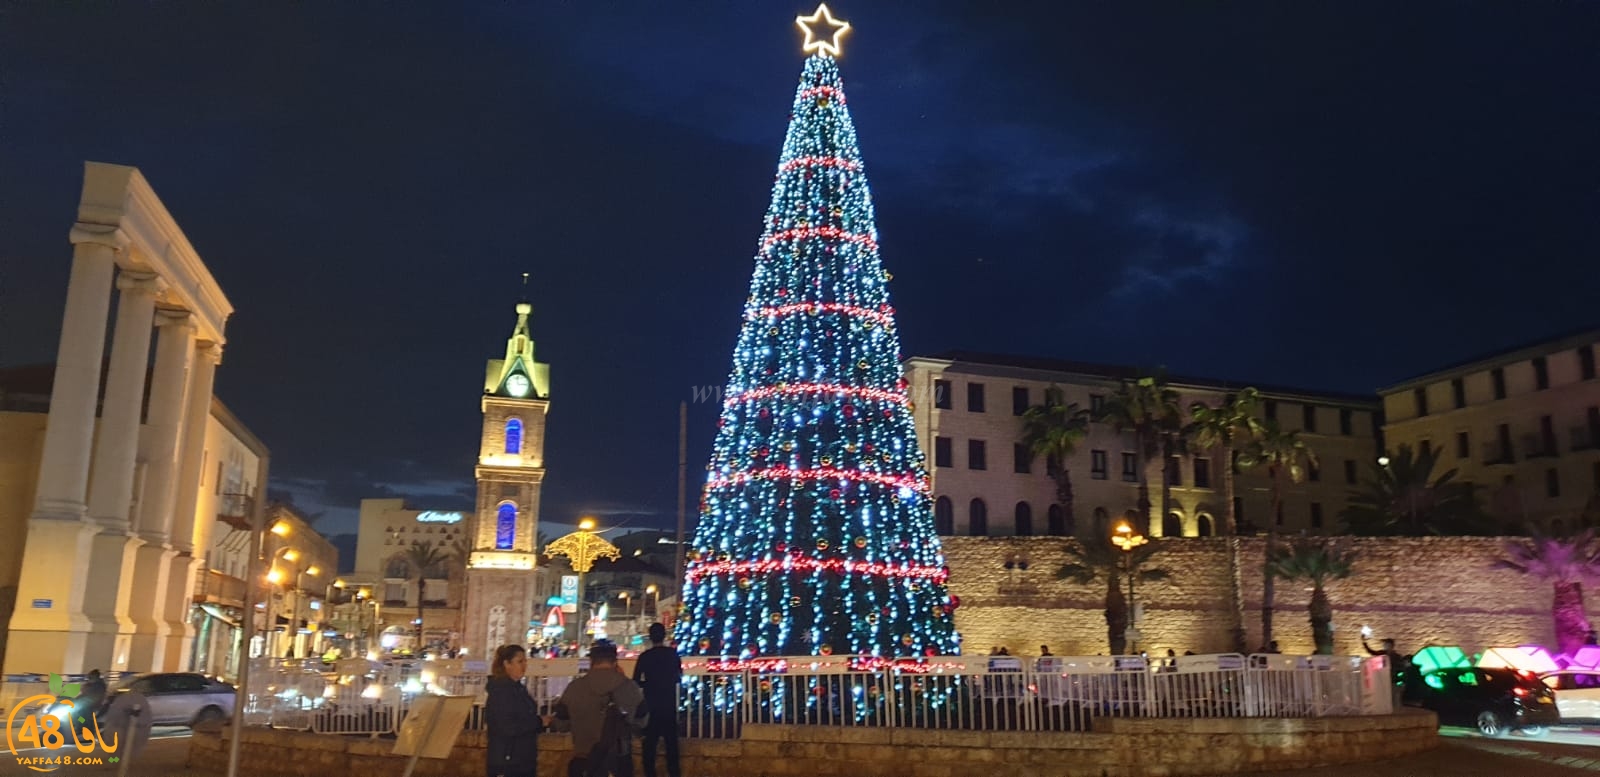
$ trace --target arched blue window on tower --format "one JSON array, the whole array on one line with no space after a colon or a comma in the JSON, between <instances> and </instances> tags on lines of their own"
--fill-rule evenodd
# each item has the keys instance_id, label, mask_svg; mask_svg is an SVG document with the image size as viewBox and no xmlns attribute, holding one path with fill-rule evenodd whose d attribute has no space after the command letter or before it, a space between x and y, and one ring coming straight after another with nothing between
<instances>
[{"instance_id":1,"label":"arched blue window on tower","mask_svg":"<svg viewBox=\"0 0 1600 777\"><path fill-rule=\"evenodd\" d=\"M522 439L522 424L520 419L512 418L506 421L505 428L505 453L510 454L520 454Z\"/></svg>"},{"instance_id":2,"label":"arched blue window on tower","mask_svg":"<svg viewBox=\"0 0 1600 777\"><path fill-rule=\"evenodd\" d=\"M513 549L516 532L517 508L515 504L510 502L504 502L499 505L497 515L495 549L500 550L509 550Z\"/></svg>"}]
</instances>

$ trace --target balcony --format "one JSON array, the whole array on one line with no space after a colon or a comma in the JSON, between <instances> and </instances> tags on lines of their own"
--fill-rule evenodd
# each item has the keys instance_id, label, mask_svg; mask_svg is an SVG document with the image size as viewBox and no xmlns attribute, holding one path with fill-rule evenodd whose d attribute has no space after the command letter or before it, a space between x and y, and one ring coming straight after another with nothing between
<instances>
[{"instance_id":1,"label":"balcony","mask_svg":"<svg viewBox=\"0 0 1600 777\"><path fill-rule=\"evenodd\" d=\"M1570 427L1569 431L1570 437L1570 450L1574 452L1593 450L1600 446L1596 444L1600 439L1600 428L1585 426Z\"/></svg>"},{"instance_id":2,"label":"balcony","mask_svg":"<svg viewBox=\"0 0 1600 777\"><path fill-rule=\"evenodd\" d=\"M218 497L217 512L217 520L239 530L249 531L253 528L254 502L254 497L248 494L223 494Z\"/></svg>"},{"instance_id":3,"label":"balcony","mask_svg":"<svg viewBox=\"0 0 1600 777\"><path fill-rule=\"evenodd\" d=\"M197 575L193 599L196 603L206 603L221 604L236 607L243 607L244 587L244 580L208 568L203 575Z\"/></svg>"}]
</instances>

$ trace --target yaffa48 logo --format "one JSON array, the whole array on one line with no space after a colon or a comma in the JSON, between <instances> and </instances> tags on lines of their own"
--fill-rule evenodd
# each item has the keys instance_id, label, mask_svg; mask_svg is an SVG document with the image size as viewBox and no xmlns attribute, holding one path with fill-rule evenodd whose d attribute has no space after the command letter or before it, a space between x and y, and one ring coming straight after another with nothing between
<instances>
[{"instance_id":1,"label":"yaffa48 logo","mask_svg":"<svg viewBox=\"0 0 1600 777\"><path fill-rule=\"evenodd\" d=\"M69 738L77 751L86 755L98 751L109 754L115 753L119 745L117 732L109 732L109 742L102 734L97 716L93 710L78 710L74 702L82 685L64 683L59 675L51 674L49 678L49 693L26 698L15 704L6 720L6 744L12 755L20 756L19 750L39 748L54 750L65 746ZM33 771L49 772L60 768L60 764L41 766L26 764ZM57 707L66 705L66 720L57 716Z\"/></svg>"}]
</instances>

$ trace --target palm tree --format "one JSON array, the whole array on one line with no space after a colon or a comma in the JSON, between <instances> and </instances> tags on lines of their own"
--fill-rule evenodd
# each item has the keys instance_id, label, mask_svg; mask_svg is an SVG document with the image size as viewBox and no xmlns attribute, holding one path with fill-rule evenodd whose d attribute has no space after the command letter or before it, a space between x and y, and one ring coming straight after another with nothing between
<instances>
[{"instance_id":1,"label":"palm tree","mask_svg":"<svg viewBox=\"0 0 1600 777\"><path fill-rule=\"evenodd\" d=\"M1600 544L1595 541L1595 530L1590 529L1570 537L1558 537L1541 534L1535 529L1527 539L1507 540L1504 545L1505 557L1494 564L1495 568L1509 569L1552 584L1553 589L1552 612L1558 651L1570 655L1584 644L1591 627L1585 613L1582 584L1600 578Z\"/></svg>"},{"instance_id":2,"label":"palm tree","mask_svg":"<svg viewBox=\"0 0 1600 777\"><path fill-rule=\"evenodd\" d=\"M1056 578L1086 585L1103 576L1107 584L1105 615L1108 631L1108 640L1111 655L1122 655L1126 649L1126 633L1129 622L1128 602L1121 589L1121 575L1128 574L1145 582L1169 579L1169 573L1161 569L1140 569L1143 565L1162 549L1160 543L1148 543L1125 553L1112 544L1109 536L1092 536L1069 543L1065 548L1069 561L1058 569Z\"/></svg>"},{"instance_id":3,"label":"palm tree","mask_svg":"<svg viewBox=\"0 0 1600 777\"><path fill-rule=\"evenodd\" d=\"M418 588L417 592L416 637L418 655L422 654L424 629L423 619L425 606L425 580L448 557L438 547L431 544L419 543L408 547L404 556L405 563L416 577Z\"/></svg>"},{"instance_id":4,"label":"palm tree","mask_svg":"<svg viewBox=\"0 0 1600 777\"><path fill-rule=\"evenodd\" d=\"M1261 420L1255 416L1261 400L1258 389L1246 388L1237 393L1228 401L1213 407L1200 402L1193 403L1189 409L1193 420L1189 427L1189 434L1197 447L1202 449L1221 448L1223 502L1224 506L1224 531L1227 536L1235 536L1238 530L1237 517L1234 509L1235 493L1235 451L1253 444L1259 437L1263 428Z\"/></svg>"},{"instance_id":5,"label":"palm tree","mask_svg":"<svg viewBox=\"0 0 1600 777\"><path fill-rule=\"evenodd\" d=\"M1333 655L1332 608L1325 591L1325 585L1331 581L1347 578L1351 573L1358 554L1342 541L1306 537L1276 549L1268 561L1269 575L1291 581L1304 580L1314 585L1308 609L1316 654Z\"/></svg>"},{"instance_id":6,"label":"palm tree","mask_svg":"<svg viewBox=\"0 0 1600 777\"><path fill-rule=\"evenodd\" d=\"M1415 452L1410 445L1400 445L1393 455L1373 466L1371 473L1360 489L1349 491L1349 505L1339 515L1348 533L1370 536L1414 536L1494 534L1491 518L1482 509L1471 484L1455 481L1458 469L1450 469L1434 479L1433 471L1439 460L1438 453L1430 448Z\"/></svg>"},{"instance_id":7,"label":"palm tree","mask_svg":"<svg viewBox=\"0 0 1600 777\"><path fill-rule=\"evenodd\" d=\"M1262 430L1258 439L1241 453L1240 463L1245 469L1263 465L1267 468L1271 492L1271 513L1268 517L1268 528L1265 558L1272 559L1276 551L1277 526L1282 512L1283 491L1286 483L1298 483L1303 481L1309 469L1317 466L1317 457L1303 440L1299 439L1297 431L1285 431L1272 419L1261 421ZM1270 563L1263 563L1262 643L1269 646L1273 640L1272 619L1275 595L1274 580Z\"/></svg>"},{"instance_id":8,"label":"palm tree","mask_svg":"<svg viewBox=\"0 0 1600 777\"><path fill-rule=\"evenodd\" d=\"M1254 444L1264 429L1256 414L1262 398L1256 388L1244 388L1215 407L1197 401L1189 407L1192 419L1187 432L1197 448L1204 450L1220 448L1223 512L1224 518L1222 532L1228 538L1229 579L1233 606L1231 614L1234 648L1237 653L1247 650L1243 620L1243 601L1238 568L1238 522L1235 510L1235 490L1236 474L1235 451Z\"/></svg>"},{"instance_id":9,"label":"palm tree","mask_svg":"<svg viewBox=\"0 0 1600 777\"><path fill-rule=\"evenodd\" d=\"M1089 429L1089 413L1077 404L1065 402L1064 393L1059 387L1051 386L1045 390L1044 404L1029 407L1022 417L1022 442L1033 457L1043 455L1057 463L1056 469L1050 473L1055 481L1057 503L1061 505L1066 526L1074 526L1074 497L1068 463L1076 445L1087 436Z\"/></svg>"},{"instance_id":10,"label":"palm tree","mask_svg":"<svg viewBox=\"0 0 1600 777\"><path fill-rule=\"evenodd\" d=\"M1147 470L1149 461L1161 452L1162 430L1175 426L1180 414L1178 393L1167 386L1165 376L1159 373L1155 376L1140 377L1133 381L1123 380L1114 394L1108 398L1098 420L1109 423L1120 433L1132 435L1139 461L1139 483L1138 510L1146 524L1145 533L1150 535L1151 507Z\"/></svg>"}]
</instances>

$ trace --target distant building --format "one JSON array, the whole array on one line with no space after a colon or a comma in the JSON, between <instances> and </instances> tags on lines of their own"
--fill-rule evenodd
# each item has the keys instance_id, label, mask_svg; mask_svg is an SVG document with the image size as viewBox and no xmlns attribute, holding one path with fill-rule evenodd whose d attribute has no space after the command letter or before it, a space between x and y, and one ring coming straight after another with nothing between
<instances>
[{"instance_id":1,"label":"distant building","mask_svg":"<svg viewBox=\"0 0 1600 777\"><path fill-rule=\"evenodd\" d=\"M256 597L257 622L251 656L306 658L321 655L329 642L329 602L339 562L337 549L326 539L291 505L271 502L267 508L264 522L262 579L263 585Z\"/></svg>"},{"instance_id":2,"label":"distant building","mask_svg":"<svg viewBox=\"0 0 1600 777\"><path fill-rule=\"evenodd\" d=\"M365 499L361 501L355 569L337 580L344 593L340 600L374 608L365 625L374 629L382 649L418 649L415 640L418 602L422 601L423 645L445 644L454 646L460 631L461 600L464 593L459 554L471 549L471 520L466 512L413 509L402 499ZM413 547L432 547L439 561L424 571L423 588L418 589L418 576L409 559ZM354 602L356 594L366 591L360 602ZM348 627L344 630L356 637L354 629ZM379 648L379 644L368 644L369 649Z\"/></svg>"},{"instance_id":3,"label":"distant building","mask_svg":"<svg viewBox=\"0 0 1600 777\"><path fill-rule=\"evenodd\" d=\"M1097 422L1068 463L1074 489L1074 520L1068 524L1056 500L1051 461L1031 460L1021 445L1021 415L1032 405L1042 403L1046 389L1055 385L1083 409L1097 409L1115 392L1121 380L1140 376L1135 368L1034 358L960 352L905 360L904 369L914 407L914 418L932 482L938 528L942 534L993 536L1108 533L1116 519L1137 515L1139 460L1132 440ZM1269 481L1262 470L1239 472L1235 484L1236 513L1243 531L1265 530L1271 521L1280 531L1334 533L1349 490L1378 455L1379 407L1375 397L1283 388L1251 383L1168 376L1185 412L1194 401L1217 405L1234 391L1253 385L1264 397L1262 413L1277 420L1285 430L1297 430L1321 462L1305 482L1287 486L1280 515L1271 516ZM1172 459L1172 508L1166 515L1135 521L1136 528L1153 536L1212 536L1225 528L1220 449ZM1161 511L1162 461L1152 460L1148 472L1152 514Z\"/></svg>"},{"instance_id":4,"label":"distant building","mask_svg":"<svg viewBox=\"0 0 1600 777\"><path fill-rule=\"evenodd\" d=\"M1589 330L1503 351L1442 368L1380 390L1387 423L1383 431L1391 451L1404 444L1419 450L1427 447L1441 454L1435 477L1451 468L1460 470L1457 479L1475 483L1487 496L1485 507L1511 529L1523 523L1551 530L1594 524L1600 507L1600 380L1596 380L1596 344L1600 342L1600 330Z\"/></svg>"}]
</instances>

